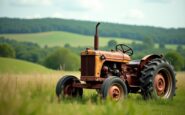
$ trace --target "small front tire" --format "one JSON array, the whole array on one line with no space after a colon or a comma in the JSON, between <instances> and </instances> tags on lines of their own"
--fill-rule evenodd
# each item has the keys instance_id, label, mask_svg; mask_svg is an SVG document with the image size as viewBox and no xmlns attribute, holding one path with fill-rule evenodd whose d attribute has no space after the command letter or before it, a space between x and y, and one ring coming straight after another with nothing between
<instances>
[{"instance_id":1,"label":"small front tire","mask_svg":"<svg viewBox=\"0 0 185 115\"><path fill-rule=\"evenodd\" d=\"M76 77L71 75L67 75L63 77L59 79L59 80L56 86L56 94L59 98L62 97L82 97L83 93L83 89L81 88L79 88L73 87L73 83L80 83L80 80Z\"/></svg>"},{"instance_id":2,"label":"small front tire","mask_svg":"<svg viewBox=\"0 0 185 115\"><path fill-rule=\"evenodd\" d=\"M125 82L118 77L114 76L110 76L110 77L106 79L103 83L101 87L101 94L103 99L107 99L107 97L114 101L118 101L122 100L126 98L128 94L127 90L127 86L126 86Z\"/></svg>"}]
</instances>

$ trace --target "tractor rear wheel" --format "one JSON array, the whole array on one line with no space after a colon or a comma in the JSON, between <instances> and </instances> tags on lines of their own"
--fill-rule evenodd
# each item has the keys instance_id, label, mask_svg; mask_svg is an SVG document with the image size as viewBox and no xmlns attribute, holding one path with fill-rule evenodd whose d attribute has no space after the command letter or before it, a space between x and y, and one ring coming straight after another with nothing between
<instances>
[{"instance_id":1,"label":"tractor rear wheel","mask_svg":"<svg viewBox=\"0 0 185 115\"><path fill-rule=\"evenodd\" d=\"M59 79L59 80L56 86L56 94L59 98L62 97L78 97L76 96L82 97L83 93L83 89L81 88L79 88L73 87L73 83L80 83L80 81L77 77L69 75L67 75L63 77Z\"/></svg>"},{"instance_id":2,"label":"tractor rear wheel","mask_svg":"<svg viewBox=\"0 0 185 115\"><path fill-rule=\"evenodd\" d=\"M119 77L112 76L108 78L103 82L103 83L101 87L101 94L103 99L107 99L107 97L114 101L117 101L122 100L127 97L128 93L127 91L127 87L124 81L119 78Z\"/></svg>"},{"instance_id":3,"label":"tractor rear wheel","mask_svg":"<svg viewBox=\"0 0 185 115\"><path fill-rule=\"evenodd\" d=\"M169 64L166 60L162 59L154 59L149 62L149 63L145 65L143 70L141 72L140 83L141 81L141 93L145 100L146 99L160 98L165 99L172 99L175 94L176 83L175 74L172 65Z\"/></svg>"}]
</instances>

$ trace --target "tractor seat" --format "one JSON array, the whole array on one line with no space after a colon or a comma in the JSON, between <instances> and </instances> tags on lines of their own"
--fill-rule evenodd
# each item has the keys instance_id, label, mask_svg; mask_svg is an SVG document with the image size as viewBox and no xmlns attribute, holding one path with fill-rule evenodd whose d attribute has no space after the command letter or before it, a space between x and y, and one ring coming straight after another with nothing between
<instances>
[{"instance_id":1,"label":"tractor seat","mask_svg":"<svg viewBox=\"0 0 185 115\"><path fill-rule=\"evenodd\" d=\"M129 62L128 65L133 66L138 66L140 64L140 60L133 60Z\"/></svg>"}]
</instances>

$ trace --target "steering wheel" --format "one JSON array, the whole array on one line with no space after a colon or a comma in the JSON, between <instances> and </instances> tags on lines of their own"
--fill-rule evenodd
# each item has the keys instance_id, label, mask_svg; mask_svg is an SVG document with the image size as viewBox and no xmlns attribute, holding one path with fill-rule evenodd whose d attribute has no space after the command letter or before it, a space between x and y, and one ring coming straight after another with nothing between
<instances>
[{"instance_id":1,"label":"steering wheel","mask_svg":"<svg viewBox=\"0 0 185 115\"><path fill-rule=\"evenodd\" d=\"M129 56L133 55L133 51L132 48L131 48L128 46L124 44L120 44L116 45L116 51L120 51L129 55Z\"/></svg>"}]
</instances>

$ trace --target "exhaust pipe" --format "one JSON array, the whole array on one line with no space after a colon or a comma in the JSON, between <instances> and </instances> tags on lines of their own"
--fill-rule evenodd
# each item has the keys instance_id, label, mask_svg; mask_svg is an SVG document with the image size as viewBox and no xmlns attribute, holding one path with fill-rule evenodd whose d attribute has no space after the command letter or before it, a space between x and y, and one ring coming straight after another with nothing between
<instances>
[{"instance_id":1,"label":"exhaust pipe","mask_svg":"<svg viewBox=\"0 0 185 115\"><path fill-rule=\"evenodd\" d=\"M99 46L98 31L98 27L100 24L100 23L99 21L96 25L96 27L94 39L94 50L98 50Z\"/></svg>"}]
</instances>

